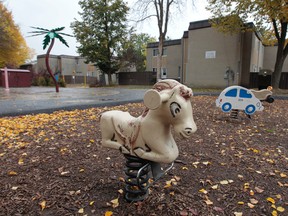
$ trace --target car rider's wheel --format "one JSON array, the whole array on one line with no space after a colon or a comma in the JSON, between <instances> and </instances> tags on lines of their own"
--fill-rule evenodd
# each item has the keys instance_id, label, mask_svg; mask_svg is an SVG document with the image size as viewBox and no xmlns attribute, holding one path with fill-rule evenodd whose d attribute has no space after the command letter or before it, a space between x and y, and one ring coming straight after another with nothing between
<instances>
[{"instance_id":1,"label":"car rider's wheel","mask_svg":"<svg viewBox=\"0 0 288 216\"><path fill-rule=\"evenodd\" d=\"M256 111L256 107L253 105L252 104L248 105L245 109L245 113L248 115L251 115L252 114Z\"/></svg>"},{"instance_id":2,"label":"car rider's wheel","mask_svg":"<svg viewBox=\"0 0 288 216\"><path fill-rule=\"evenodd\" d=\"M222 111L224 112L228 112L232 109L232 105L229 103L227 102L223 104L222 107Z\"/></svg>"},{"instance_id":3,"label":"car rider's wheel","mask_svg":"<svg viewBox=\"0 0 288 216\"><path fill-rule=\"evenodd\" d=\"M274 98L270 96L268 96L266 100L268 103L273 103L274 102Z\"/></svg>"}]
</instances>

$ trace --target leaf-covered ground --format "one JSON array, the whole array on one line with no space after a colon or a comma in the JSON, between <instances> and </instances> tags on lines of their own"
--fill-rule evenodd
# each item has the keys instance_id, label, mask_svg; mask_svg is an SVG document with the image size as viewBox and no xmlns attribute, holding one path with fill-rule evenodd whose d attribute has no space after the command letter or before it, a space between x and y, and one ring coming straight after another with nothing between
<instances>
[{"instance_id":1,"label":"leaf-covered ground","mask_svg":"<svg viewBox=\"0 0 288 216\"><path fill-rule=\"evenodd\" d=\"M222 113L215 105L215 97L205 96L196 96L193 102L195 122L199 128L190 140L177 140L180 154L172 170L158 181L152 184L148 198L144 202L132 203L126 202L123 194L125 174L123 170L125 158L117 151L104 148L100 146L99 115L104 111L111 109L117 109L129 111L135 116L140 115L143 109L142 104L129 104L121 106L70 111L61 111L50 114L43 114L0 118L0 215L113 215L236 215L288 215L288 129L287 100L277 100L272 104L264 103L265 108L263 112L258 112L250 119L240 112L238 120L230 119L228 114Z\"/></svg>"}]
</instances>

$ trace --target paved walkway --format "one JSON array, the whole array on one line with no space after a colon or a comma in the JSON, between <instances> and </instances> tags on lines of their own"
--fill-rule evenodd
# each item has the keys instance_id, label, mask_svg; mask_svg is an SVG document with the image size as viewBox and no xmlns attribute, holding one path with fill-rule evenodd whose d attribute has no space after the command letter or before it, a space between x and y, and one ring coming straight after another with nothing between
<instances>
[{"instance_id":1,"label":"paved walkway","mask_svg":"<svg viewBox=\"0 0 288 216\"><path fill-rule=\"evenodd\" d=\"M0 87L0 116L11 116L41 113L50 113L57 110L64 110L83 109L92 107L107 106L113 106L133 102L143 102L143 97L148 88L112 87L91 88L79 87L74 87L60 88L59 94L55 92L55 87L40 87L18 88L11 88L8 90ZM194 95L219 95L220 92L198 92ZM276 99L288 99L288 92L284 95L272 95Z\"/></svg>"},{"instance_id":2,"label":"paved walkway","mask_svg":"<svg viewBox=\"0 0 288 216\"><path fill-rule=\"evenodd\" d=\"M55 87L31 87L29 88L10 88L8 91L4 88L0 88L0 116L11 116L45 112L46 113L50 113L54 111L64 109L64 110L81 109L99 106L110 106L133 102L139 102L143 100L143 96L147 89L135 89L111 87L101 88L70 88L72 87L64 88L60 88L59 93L55 93Z\"/></svg>"}]
</instances>

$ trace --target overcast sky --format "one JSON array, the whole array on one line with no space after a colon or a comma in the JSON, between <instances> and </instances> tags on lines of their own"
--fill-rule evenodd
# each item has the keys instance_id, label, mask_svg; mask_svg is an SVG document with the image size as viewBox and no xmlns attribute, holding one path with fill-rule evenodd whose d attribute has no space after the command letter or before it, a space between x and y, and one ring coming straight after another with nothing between
<instances>
[{"instance_id":1,"label":"overcast sky","mask_svg":"<svg viewBox=\"0 0 288 216\"><path fill-rule=\"evenodd\" d=\"M65 28L62 32L70 34L73 34L70 24L75 20L73 19L81 20L78 13L81 9L77 2L80 0L4 0L4 4L13 15L15 23L20 27L23 36L24 36L29 47L35 50L36 55L45 54L47 50L43 50L42 43L45 36L29 37L29 32L34 30L29 27L40 27L48 29L51 29L64 26ZM206 0L197 0L193 9L191 3L187 3L184 11L180 14L174 13L173 18L168 28L168 36L172 39L180 39L182 36L184 31L188 30L189 22L194 21L201 20L209 18L209 13L205 10ZM75 38L65 37L66 40L69 46L69 49L59 41L56 40L53 48L51 54L77 55L77 43ZM136 27L138 33L146 33L157 38L158 38L157 25L154 18L153 18ZM130 7L133 7L133 3L136 0L127 0ZM187 2L191 2L191 0L187 0Z\"/></svg>"}]
</instances>

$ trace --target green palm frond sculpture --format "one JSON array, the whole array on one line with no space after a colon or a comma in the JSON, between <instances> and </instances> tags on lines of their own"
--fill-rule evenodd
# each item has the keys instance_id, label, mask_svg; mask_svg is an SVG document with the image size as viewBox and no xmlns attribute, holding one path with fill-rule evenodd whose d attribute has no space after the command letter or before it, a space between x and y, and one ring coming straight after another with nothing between
<instances>
[{"instance_id":1,"label":"green palm frond sculpture","mask_svg":"<svg viewBox=\"0 0 288 216\"><path fill-rule=\"evenodd\" d=\"M37 30L28 33L32 33L34 34L30 36L32 37L34 36L45 35L43 42L43 49L45 50L48 45L50 44L46 54L45 59L47 69L53 80L55 84L56 90L56 92L59 92L59 87L54 75L49 65L49 58L50 52L54 44L55 40L55 38L59 39L65 46L69 47L66 41L61 35L63 35L72 37L74 36L65 33L59 32L65 29L65 27L61 27L49 30L44 28L36 27L30 27Z\"/></svg>"}]
</instances>

